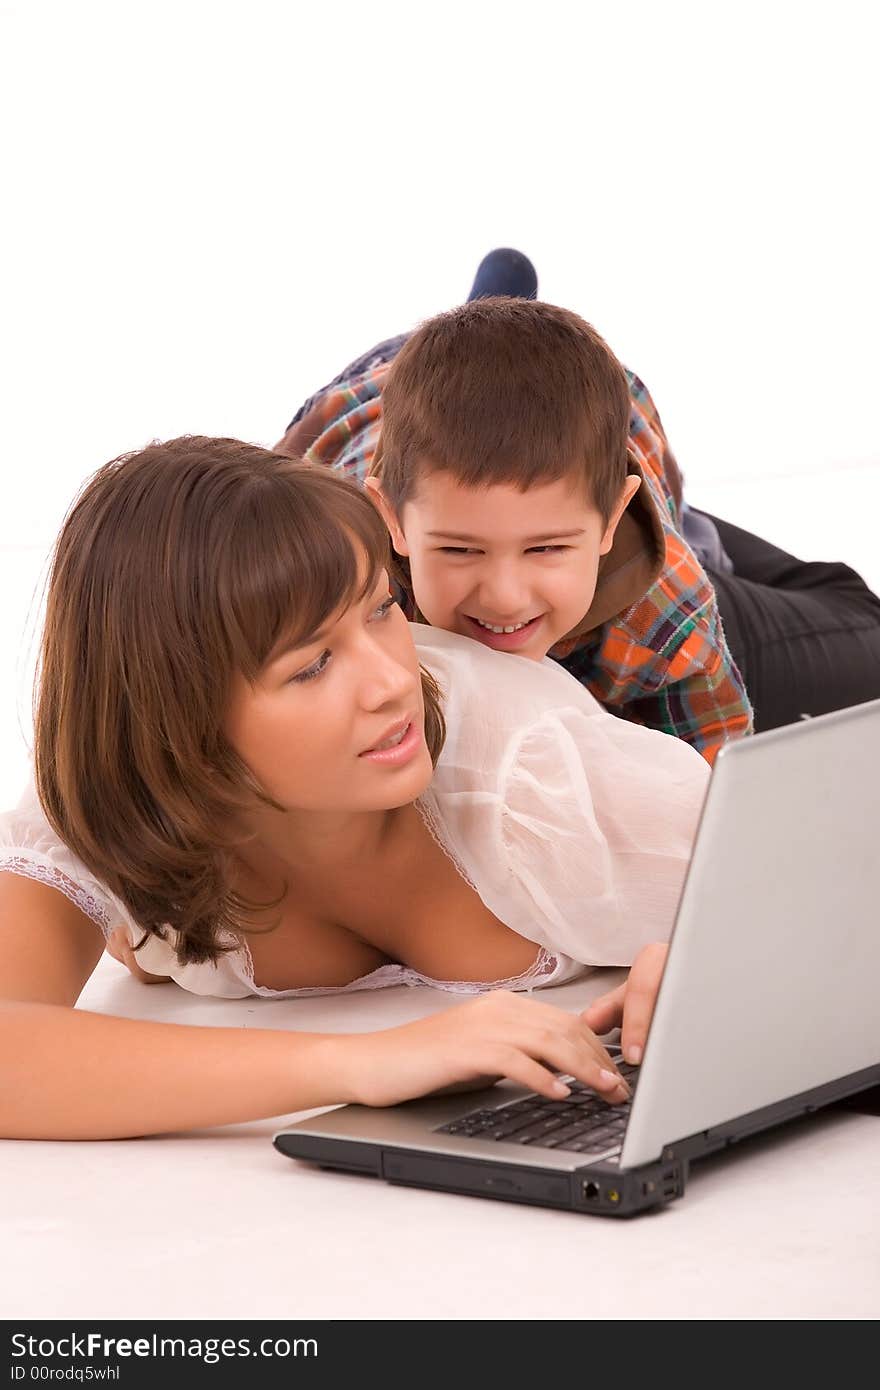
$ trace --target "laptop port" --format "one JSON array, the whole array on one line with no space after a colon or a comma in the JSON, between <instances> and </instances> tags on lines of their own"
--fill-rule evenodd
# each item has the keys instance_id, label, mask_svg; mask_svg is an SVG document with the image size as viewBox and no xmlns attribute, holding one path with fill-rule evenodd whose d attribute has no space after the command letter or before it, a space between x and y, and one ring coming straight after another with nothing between
<instances>
[{"instance_id":1,"label":"laptop port","mask_svg":"<svg viewBox=\"0 0 880 1390\"><path fill-rule=\"evenodd\" d=\"M589 1201L595 1201L599 1199L600 1195L600 1187L595 1181L588 1181L583 1183L582 1188L584 1198Z\"/></svg>"}]
</instances>

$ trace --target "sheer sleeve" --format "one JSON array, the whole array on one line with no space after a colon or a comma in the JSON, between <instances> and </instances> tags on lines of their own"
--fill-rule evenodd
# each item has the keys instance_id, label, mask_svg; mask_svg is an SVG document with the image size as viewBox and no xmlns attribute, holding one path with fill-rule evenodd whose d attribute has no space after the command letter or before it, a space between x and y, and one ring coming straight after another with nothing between
<instances>
[{"instance_id":1,"label":"sheer sleeve","mask_svg":"<svg viewBox=\"0 0 880 1390\"><path fill-rule=\"evenodd\" d=\"M529 940L587 965L627 965L647 942L669 939L710 774L707 762L685 741L614 717L560 667L492 653L465 638L465 648L423 639L417 645L447 692L448 737L432 786L448 839L483 901L498 918Z\"/></svg>"},{"instance_id":2,"label":"sheer sleeve","mask_svg":"<svg viewBox=\"0 0 880 1390\"><path fill-rule=\"evenodd\" d=\"M119 926L124 927L131 945L141 942L144 935L123 903L105 888L57 836L47 822L32 782L15 809L0 816L0 872L11 872L45 883L61 892L101 929L105 939ZM168 976L190 992L221 997L244 997L254 990L245 973L246 955L223 955L214 963L179 965L174 949L175 933L168 927L168 939L150 936L139 948L137 958L143 969L161 976Z\"/></svg>"},{"instance_id":3,"label":"sheer sleeve","mask_svg":"<svg viewBox=\"0 0 880 1390\"><path fill-rule=\"evenodd\" d=\"M679 739L622 723L611 716L594 719L573 708L551 712L525 732L500 780L496 835L521 912L528 915L533 926L522 934L591 965L627 965L647 942L668 939L672 930L710 770L698 753Z\"/></svg>"},{"instance_id":4,"label":"sheer sleeve","mask_svg":"<svg viewBox=\"0 0 880 1390\"><path fill-rule=\"evenodd\" d=\"M10 872L48 884L62 893L100 928L105 938L122 922L128 923L128 915L122 906L94 877L58 837L45 818L34 787L31 783L15 809L0 815L0 872Z\"/></svg>"}]
</instances>

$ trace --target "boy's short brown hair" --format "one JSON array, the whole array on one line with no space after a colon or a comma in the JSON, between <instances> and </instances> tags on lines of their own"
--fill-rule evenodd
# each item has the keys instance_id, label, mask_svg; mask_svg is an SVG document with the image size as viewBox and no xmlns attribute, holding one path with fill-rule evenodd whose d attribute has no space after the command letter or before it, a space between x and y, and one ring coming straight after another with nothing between
<instances>
[{"instance_id":1,"label":"boy's short brown hair","mask_svg":"<svg viewBox=\"0 0 880 1390\"><path fill-rule=\"evenodd\" d=\"M546 483L580 472L592 502L607 523L626 480L630 400L625 370L598 333L575 313L549 303L510 298L487 298L470 302L426 321L408 340L392 364L383 392L383 422L380 442L369 474L379 479L385 495L398 513L415 491L420 469L448 470L466 487L510 482L524 490L534 483Z\"/></svg>"}]
</instances>

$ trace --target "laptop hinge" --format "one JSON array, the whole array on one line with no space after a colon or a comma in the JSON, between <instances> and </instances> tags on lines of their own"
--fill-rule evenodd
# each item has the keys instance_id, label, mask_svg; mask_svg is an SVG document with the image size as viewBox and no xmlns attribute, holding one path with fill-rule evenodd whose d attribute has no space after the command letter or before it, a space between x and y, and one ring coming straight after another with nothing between
<instances>
[{"instance_id":1,"label":"laptop hinge","mask_svg":"<svg viewBox=\"0 0 880 1390\"><path fill-rule=\"evenodd\" d=\"M716 1152L764 1131L796 1119L804 1118L829 1105L852 1096L877 1083L880 1078L880 1065L876 1065L859 1072L751 1112L736 1119L708 1128L665 1146L663 1150L663 1161L685 1158L691 1160Z\"/></svg>"}]
</instances>

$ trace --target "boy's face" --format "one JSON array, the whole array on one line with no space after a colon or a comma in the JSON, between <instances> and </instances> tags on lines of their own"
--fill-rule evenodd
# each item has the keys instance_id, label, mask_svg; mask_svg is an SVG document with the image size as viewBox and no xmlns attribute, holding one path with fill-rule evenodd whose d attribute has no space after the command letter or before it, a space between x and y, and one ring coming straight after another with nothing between
<instances>
[{"instance_id":1,"label":"boy's face","mask_svg":"<svg viewBox=\"0 0 880 1390\"><path fill-rule=\"evenodd\" d=\"M415 494L405 503L399 518L383 496L378 480L368 479L368 486L387 523L395 550L409 559L415 599L421 613L430 624L471 637L492 648L539 660L582 620L593 600L600 556L610 550L618 521L639 484L638 476L628 476L618 505L606 525L578 480L568 477L521 491L512 484L494 484L484 488L465 487L448 470L423 471Z\"/></svg>"}]
</instances>

